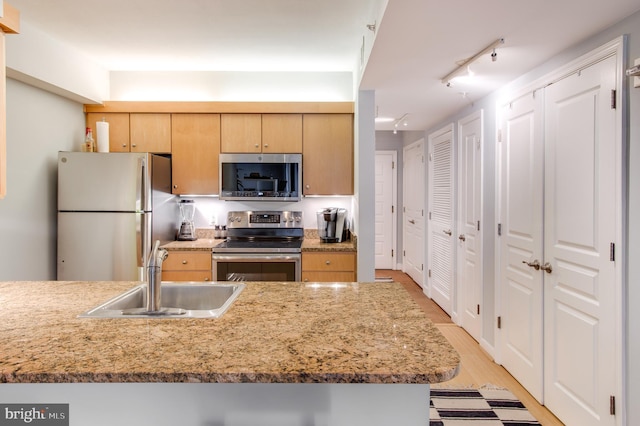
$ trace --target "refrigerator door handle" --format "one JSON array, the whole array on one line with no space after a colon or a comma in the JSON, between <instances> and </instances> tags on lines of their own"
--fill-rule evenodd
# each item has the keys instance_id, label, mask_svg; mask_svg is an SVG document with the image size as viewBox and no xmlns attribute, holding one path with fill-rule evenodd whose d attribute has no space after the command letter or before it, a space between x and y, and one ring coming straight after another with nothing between
<instances>
[{"instance_id":1,"label":"refrigerator door handle","mask_svg":"<svg viewBox=\"0 0 640 426\"><path fill-rule=\"evenodd\" d=\"M139 212L147 210L145 193L145 189L146 184L145 179L145 166L143 158L138 158L137 170L136 177L136 210Z\"/></svg>"},{"instance_id":2,"label":"refrigerator door handle","mask_svg":"<svg viewBox=\"0 0 640 426\"><path fill-rule=\"evenodd\" d=\"M152 219L152 213L137 213L137 227L138 231L136 236L136 240L138 265L138 276L141 281L146 281L146 259L151 249Z\"/></svg>"}]
</instances>

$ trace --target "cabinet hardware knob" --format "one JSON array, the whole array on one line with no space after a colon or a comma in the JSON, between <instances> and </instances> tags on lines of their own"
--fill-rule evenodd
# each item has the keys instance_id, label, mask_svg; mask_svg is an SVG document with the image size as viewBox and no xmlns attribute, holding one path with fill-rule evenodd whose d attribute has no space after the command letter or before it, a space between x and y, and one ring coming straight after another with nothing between
<instances>
[{"instance_id":1,"label":"cabinet hardware knob","mask_svg":"<svg viewBox=\"0 0 640 426\"><path fill-rule=\"evenodd\" d=\"M409 219L409 223L414 224L416 223L415 220L411 219L410 221Z\"/></svg>"},{"instance_id":2,"label":"cabinet hardware knob","mask_svg":"<svg viewBox=\"0 0 640 426\"><path fill-rule=\"evenodd\" d=\"M306 184L308 185L305 185L305 188L308 189L310 188L310 185Z\"/></svg>"},{"instance_id":3,"label":"cabinet hardware knob","mask_svg":"<svg viewBox=\"0 0 640 426\"><path fill-rule=\"evenodd\" d=\"M270 145L266 144L264 146L265 148L269 148L267 147Z\"/></svg>"},{"instance_id":4,"label":"cabinet hardware knob","mask_svg":"<svg viewBox=\"0 0 640 426\"><path fill-rule=\"evenodd\" d=\"M464 241L466 241L466 238L464 234L462 234L458 236L459 240Z\"/></svg>"},{"instance_id":5,"label":"cabinet hardware knob","mask_svg":"<svg viewBox=\"0 0 640 426\"><path fill-rule=\"evenodd\" d=\"M550 263L549 262L545 262L541 267L542 270L550 274L552 273L552 267Z\"/></svg>"},{"instance_id":6,"label":"cabinet hardware knob","mask_svg":"<svg viewBox=\"0 0 640 426\"><path fill-rule=\"evenodd\" d=\"M443 230L443 234L444 233L449 236L453 235L452 234L452 232L449 228L449 230Z\"/></svg>"},{"instance_id":7,"label":"cabinet hardware knob","mask_svg":"<svg viewBox=\"0 0 640 426\"><path fill-rule=\"evenodd\" d=\"M132 144L132 146L134 149L137 145L136 144Z\"/></svg>"},{"instance_id":8,"label":"cabinet hardware knob","mask_svg":"<svg viewBox=\"0 0 640 426\"><path fill-rule=\"evenodd\" d=\"M259 144L255 144L255 147L258 148L259 146Z\"/></svg>"},{"instance_id":9,"label":"cabinet hardware knob","mask_svg":"<svg viewBox=\"0 0 640 426\"><path fill-rule=\"evenodd\" d=\"M183 260L182 263L183 264L187 264L188 263L187 260Z\"/></svg>"},{"instance_id":10,"label":"cabinet hardware knob","mask_svg":"<svg viewBox=\"0 0 640 426\"><path fill-rule=\"evenodd\" d=\"M524 260L521 262L523 263L530 267L532 267L536 270L539 270L541 267L539 262L537 259L532 262L528 262Z\"/></svg>"},{"instance_id":11,"label":"cabinet hardware knob","mask_svg":"<svg viewBox=\"0 0 640 426\"><path fill-rule=\"evenodd\" d=\"M326 260L325 264L328 265L332 264L331 263L331 261L330 260Z\"/></svg>"},{"instance_id":12,"label":"cabinet hardware knob","mask_svg":"<svg viewBox=\"0 0 640 426\"><path fill-rule=\"evenodd\" d=\"M176 185L175 183L173 186L174 189L177 189L178 187L177 183Z\"/></svg>"},{"instance_id":13,"label":"cabinet hardware knob","mask_svg":"<svg viewBox=\"0 0 640 426\"><path fill-rule=\"evenodd\" d=\"M127 144L122 144L122 147L125 148L127 147Z\"/></svg>"},{"instance_id":14,"label":"cabinet hardware knob","mask_svg":"<svg viewBox=\"0 0 640 426\"><path fill-rule=\"evenodd\" d=\"M209 281L209 277L205 277L204 280L205 281Z\"/></svg>"}]
</instances>

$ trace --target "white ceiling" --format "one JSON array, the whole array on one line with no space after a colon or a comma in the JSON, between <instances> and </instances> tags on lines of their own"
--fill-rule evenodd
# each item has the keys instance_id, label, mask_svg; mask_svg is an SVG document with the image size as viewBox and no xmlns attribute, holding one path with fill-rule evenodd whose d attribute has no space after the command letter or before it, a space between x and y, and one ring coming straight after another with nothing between
<instances>
[{"instance_id":1,"label":"white ceiling","mask_svg":"<svg viewBox=\"0 0 640 426\"><path fill-rule=\"evenodd\" d=\"M110 70L300 71L351 71L358 63L363 35L367 33L377 0L114 0L100 2L82 0L9 0L21 13L21 19L53 37L85 53ZM382 22L378 23L374 47L363 77L361 88L375 90L378 115L398 118L407 113L407 125L400 130L424 130L579 41L605 28L640 9L640 0L482 0L390 0ZM487 56L474 65L477 82L467 85L457 82L448 89L439 80L456 67L456 63L473 55L498 38L505 38L505 44L498 48L498 60L492 63ZM376 124L377 130L392 130L391 124Z\"/></svg>"}]
</instances>

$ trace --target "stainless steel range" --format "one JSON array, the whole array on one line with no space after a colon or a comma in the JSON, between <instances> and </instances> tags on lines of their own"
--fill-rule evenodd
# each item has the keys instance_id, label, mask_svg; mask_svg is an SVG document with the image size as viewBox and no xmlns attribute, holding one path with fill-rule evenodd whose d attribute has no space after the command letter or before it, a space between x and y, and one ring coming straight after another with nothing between
<instances>
[{"instance_id":1,"label":"stainless steel range","mask_svg":"<svg viewBox=\"0 0 640 426\"><path fill-rule=\"evenodd\" d=\"M212 268L214 281L301 281L301 248L304 237L302 211L234 211L227 214L227 240L212 249Z\"/></svg>"}]
</instances>

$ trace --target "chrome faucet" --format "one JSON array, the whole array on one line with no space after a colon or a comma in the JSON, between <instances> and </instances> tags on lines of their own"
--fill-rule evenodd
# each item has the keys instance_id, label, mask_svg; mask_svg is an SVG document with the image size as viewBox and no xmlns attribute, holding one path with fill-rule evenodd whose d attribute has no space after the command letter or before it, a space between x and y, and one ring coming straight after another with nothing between
<instances>
[{"instance_id":1,"label":"chrome faucet","mask_svg":"<svg viewBox=\"0 0 640 426\"><path fill-rule=\"evenodd\" d=\"M148 279L147 291L146 312L157 312L161 310L161 298L162 262L168 257L168 251L164 249L159 249L160 240L157 240L149 257L147 267L147 281Z\"/></svg>"}]
</instances>

